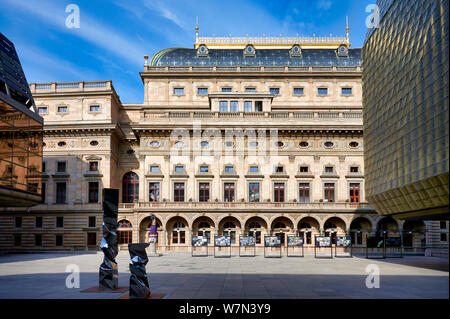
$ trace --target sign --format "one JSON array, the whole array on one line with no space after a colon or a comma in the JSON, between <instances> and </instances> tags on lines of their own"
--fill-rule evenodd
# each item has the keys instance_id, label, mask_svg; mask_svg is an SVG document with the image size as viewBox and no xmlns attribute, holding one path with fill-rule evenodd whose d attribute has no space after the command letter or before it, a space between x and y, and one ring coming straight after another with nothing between
<instances>
[{"instance_id":1,"label":"sign","mask_svg":"<svg viewBox=\"0 0 450 319\"><path fill-rule=\"evenodd\" d=\"M302 237L294 236L287 236L287 241L288 247L302 247L303 245L303 239Z\"/></svg>"},{"instance_id":2,"label":"sign","mask_svg":"<svg viewBox=\"0 0 450 319\"><path fill-rule=\"evenodd\" d=\"M241 236L239 237L240 241L240 246L247 247L254 247L255 245L255 237L251 236Z\"/></svg>"},{"instance_id":3,"label":"sign","mask_svg":"<svg viewBox=\"0 0 450 319\"><path fill-rule=\"evenodd\" d=\"M231 245L231 240L229 236L215 236L215 246L218 247L230 247Z\"/></svg>"},{"instance_id":4,"label":"sign","mask_svg":"<svg viewBox=\"0 0 450 319\"><path fill-rule=\"evenodd\" d=\"M351 239L350 237L342 236L337 236L336 239L336 247L351 247Z\"/></svg>"},{"instance_id":5,"label":"sign","mask_svg":"<svg viewBox=\"0 0 450 319\"><path fill-rule=\"evenodd\" d=\"M201 236L193 236L192 239L192 246L197 247L201 247L206 246L208 245L208 241L207 237Z\"/></svg>"},{"instance_id":6,"label":"sign","mask_svg":"<svg viewBox=\"0 0 450 319\"><path fill-rule=\"evenodd\" d=\"M264 237L265 247L281 247L281 241L279 237L275 236L266 236Z\"/></svg>"},{"instance_id":7,"label":"sign","mask_svg":"<svg viewBox=\"0 0 450 319\"><path fill-rule=\"evenodd\" d=\"M331 237L317 236L316 238L315 236L315 241L316 247L331 247Z\"/></svg>"},{"instance_id":8,"label":"sign","mask_svg":"<svg viewBox=\"0 0 450 319\"><path fill-rule=\"evenodd\" d=\"M367 247L370 248L382 248L384 243L384 238L380 237L367 237Z\"/></svg>"}]
</instances>

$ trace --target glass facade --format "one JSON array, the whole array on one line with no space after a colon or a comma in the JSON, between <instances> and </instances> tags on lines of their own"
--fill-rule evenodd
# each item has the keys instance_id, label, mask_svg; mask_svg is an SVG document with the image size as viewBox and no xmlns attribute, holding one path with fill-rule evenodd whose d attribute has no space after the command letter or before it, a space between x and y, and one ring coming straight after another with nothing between
<instances>
[{"instance_id":1,"label":"glass facade","mask_svg":"<svg viewBox=\"0 0 450 319\"><path fill-rule=\"evenodd\" d=\"M413 216L444 213L448 214L449 194L449 53L448 33L449 29L448 13L449 7L449 0L398 0L396 1L378 1L383 12L379 28L368 31L363 51L363 85L365 164L365 184L367 198L380 214L399 214L398 218Z\"/></svg>"}]
</instances>

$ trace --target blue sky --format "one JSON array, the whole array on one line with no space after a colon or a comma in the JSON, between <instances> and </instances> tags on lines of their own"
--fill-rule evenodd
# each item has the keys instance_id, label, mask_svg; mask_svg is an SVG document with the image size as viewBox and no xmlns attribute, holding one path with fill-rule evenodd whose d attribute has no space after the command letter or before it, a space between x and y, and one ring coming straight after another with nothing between
<instances>
[{"instance_id":1,"label":"blue sky","mask_svg":"<svg viewBox=\"0 0 450 319\"><path fill-rule=\"evenodd\" d=\"M349 16L352 47L362 47L366 30L365 21L368 14L364 11L367 5L377 0L299 0L295 1L255 0L200 1L190 0L77 0L36 0L0 0L0 31L15 44L28 81L33 82L88 81L112 80L115 87L123 103L141 103L143 99L143 86L138 73L143 70L144 55L151 56L163 48L172 47L193 47L195 36L195 20L198 15L201 36L243 36L247 35L252 36L296 36L313 36L345 35L345 17ZM80 29L69 29L64 25L68 14L65 10L68 4L77 4L80 9Z\"/></svg>"}]
</instances>

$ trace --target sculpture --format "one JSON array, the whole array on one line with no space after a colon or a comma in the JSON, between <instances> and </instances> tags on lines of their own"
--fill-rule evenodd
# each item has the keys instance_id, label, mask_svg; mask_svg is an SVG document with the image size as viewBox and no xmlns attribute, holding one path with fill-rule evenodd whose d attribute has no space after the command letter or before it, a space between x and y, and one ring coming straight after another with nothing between
<instances>
[{"instance_id":1,"label":"sculpture","mask_svg":"<svg viewBox=\"0 0 450 319\"><path fill-rule=\"evenodd\" d=\"M118 270L115 258L118 253L117 224L118 209L119 189L103 189L103 236L100 247L104 254L104 258L103 262L100 266L99 273L99 285L100 289L105 289L112 290L118 288Z\"/></svg>"},{"instance_id":2,"label":"sculpture","mask_svg":"<svg viewBox=\"0 0 450 319\"><path fill-rule=\"evenodd\" d=\"M149 297L151 292L150 291L148 280L145 267L148 261L148 259L145 248L149 246L149 244L129 244L128 247L130 255L130 266L129 266L131 274L130 279L129 298L137 298L144 299Z\"/></svg>"},{"instance_id":3,"label":"sculpture","mask_svg":"<svg viewBox=\"0 0 450 319\"><path fill-rule=\"evenodd\" d=\"M161 256L160 254L156 252L156 244L158 240L158 235L157 230L158 226L156 221L156 217L153 215L151 215L150 220L151 220L150 224L149 239L149 243L150 249L149 256L152 257L157 257Z\"/></svg>"}]
</instances>

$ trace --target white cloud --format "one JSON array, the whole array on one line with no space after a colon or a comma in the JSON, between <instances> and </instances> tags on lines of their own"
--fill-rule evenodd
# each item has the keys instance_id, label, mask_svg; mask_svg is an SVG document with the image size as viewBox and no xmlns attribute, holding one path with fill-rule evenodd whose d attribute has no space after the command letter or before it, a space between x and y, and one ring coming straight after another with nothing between
<instances>
[{"instance_id":1,"label":"white cloud","mask_svg":"<svg viewBox=\"0 0 450 319\"><path fill-rule=\"evenodd\" d=\"M333 3L331 0L319 0L317 4L317 8L320 9L322 9L326 11L329 10Z\"/></svg>"},{"instance_id":2,"label":"white cloud","mask_svg":"<svg viewBox=\"0 0 450 319\"><path fill-rule=\"evenodd\" d=\"M187 30L186 23L179 18L174 12L164 5L164 3L160 1L152 1L144 0L144 4L147 8L156 12L161 16L169 20L178 26L182 29Z\"/></svg>"}]
</instances>

